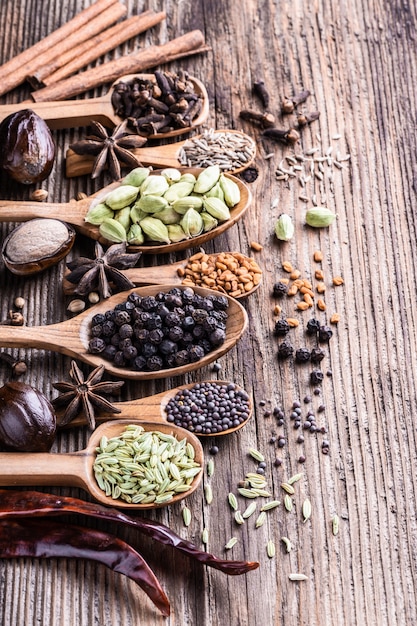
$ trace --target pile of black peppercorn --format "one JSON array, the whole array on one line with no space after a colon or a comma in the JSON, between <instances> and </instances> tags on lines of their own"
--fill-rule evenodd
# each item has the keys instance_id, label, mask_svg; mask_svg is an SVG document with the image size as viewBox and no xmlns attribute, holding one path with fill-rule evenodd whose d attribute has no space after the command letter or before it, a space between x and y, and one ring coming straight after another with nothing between
<instances>
[{"instance_id":1,"label":"pile of black peppercorn","mask_svg":"<svg viewBox=\"0 0 417 626\"><path fill-rule=\"evenodd\" d=\"M117 366L139 371L152 371L183 366L200 360L206 354L224 343L226 336L226 329L228 298L222 295L200 296L192 288L174 288L167 292L160 292L153 296L143 296L134 292L130 294L125 302L118 304L114 309L93 316L90 331L89 352L100 356Z\"/></svg>"}]
</instances>

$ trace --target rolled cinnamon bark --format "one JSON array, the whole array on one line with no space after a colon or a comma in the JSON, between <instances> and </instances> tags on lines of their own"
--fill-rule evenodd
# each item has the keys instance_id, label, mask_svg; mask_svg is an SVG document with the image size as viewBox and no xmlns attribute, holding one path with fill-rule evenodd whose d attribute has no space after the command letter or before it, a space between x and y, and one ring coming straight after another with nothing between
<instances>
[{"instance_id":1,"label":"rolled cinnamon bark","mask_svg":"<svg viewBox=\"0 0 417 626\"><path fill-rule=\"evenodd\" d=\"M60 56L49 64L42 67L35 73L34 78L37 82L47 86L55 84L59 81L70 76L108 52L116 48L123 43L163 21L166 17L166 12L156 12L149 10L139 15L132 17L123 21L111 28L106 30L90 40L82 43L75 49L69 51L65 54Z\"/></svg>"},{"instance_id":2,"label":"rolled cinnamon bark","mask_svg":"<svg viewBox=\"0 0 417 626\"><path fill-rule=\"evenodd\" d=\"M197 53L204 47L204 34L199 30L194 30L165 44L157 46L151 46L132 54L124 56L112 61L73 76L48 87L36 91L32 95L33 100L37 102L65 100L101 85L115 81L125 74L129 74L142 71L171 61L175 59Z\"/></svg>"},{"instance_id":3,"label":"rolled cinnamon bark","mask_svg":"<svg viewBox=\"0 0 417 626\"><path fill-rule=\"evenodd\" d=\"M35 67L28 71L27 67L34 59L39 57L49 50L52 58L57 55L57 48L54 47L59 45L59 50L62 51L64 43L73 33L78 32L87 24L99 16L110 7L123 6L116 0L97 0L94 4L81 12L65 24L42 39L35 44L14 57L4 64L0 66L0 95L4 94L24 82L29 73L35 71Z\"/></svg>"}]
</instances>

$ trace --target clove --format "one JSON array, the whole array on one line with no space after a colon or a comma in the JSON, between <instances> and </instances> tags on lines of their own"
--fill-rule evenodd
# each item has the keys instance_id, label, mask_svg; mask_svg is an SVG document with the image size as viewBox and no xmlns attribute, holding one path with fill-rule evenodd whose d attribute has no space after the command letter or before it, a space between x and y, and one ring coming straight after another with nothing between
<instances>
[{"instance_id":1,"label":"clove","mask_svg":"<svg viewBox=\"0 0 417 626\"><path fill-rule=\"evenodd\" d=\"M256 111L250 110L242 110L239 115L243 119L247 121L254 122L260 124L264 128L269 128L274 127L275 123L275 119L273 114L267 112L263 113L260 113Z\"/></svg>"},{"instance_id":2,"label":"clove","mask_svg":"<svg viewBox=\"0 0 417 626\"><path fill-rule=\"evenodd\" d=\"M5 325L22 326L24 323L24 318L21 312L18 311L16 312L10 310L9 313L8 318L5 319L7 320L0 321L0 325Z\"/></svg>"},{"instance_id":3,"label":"clove","mask_svg":"<svg viewBox=\"0 0 417 626\"><path fill-rule=\"evenodd\" d=\"M291 97L285 97L281 104L281 109L282 113L286 114L294 112L295 108L300 104L306 101L310 95L310 91L306 90Z\"/></svg>"},{"instance_id":4,"label":"clove","mask_svg":"<svg viewBox=\"0 0 417 626\"><path fill-rule=\"evenodd\" d=\"M27 370L27 366L25 362L21 360L16 360L13 356L8 353L4 352L0 352L0 360L7 364L11 367L13 376L19 376L24 374Z\"/></svg>"},{"instance_id":5,"label":"clove","mask_svg":"<svg viewBox=\"0 0 417 626\"><path fill-rule=\"evenodd\" d=\"M269 105L269 94L267 90L266 89L265 84L263 80L261 80L253 83L253 93L259 97L265 109L267 109Z\"/></svg>"},{"instance_id":6,"label":"clove","mask_svg":"<svg viewBox=\"0 0 417 626\"><path fill-rule=\"evenodd\" d=\"M317 120L320 116L320 112L316 111L311 111L313 112L306 113L302 113L297 116L297 121L298 125L300 128L309 124Z\"/></svg>"},{"instance_id":7,"label":"clove","mask_svg":"<svg viewBox=\"0 0 417 626\"><path fill-rule=\"evenodd\" d=\"M300 138L300 136L297 130L293 128L287 130L275 128L268 128L262 132L263 136L274 140L279 141L288 145L292 145L298 142Z\"/></svg>"}]
</instances>

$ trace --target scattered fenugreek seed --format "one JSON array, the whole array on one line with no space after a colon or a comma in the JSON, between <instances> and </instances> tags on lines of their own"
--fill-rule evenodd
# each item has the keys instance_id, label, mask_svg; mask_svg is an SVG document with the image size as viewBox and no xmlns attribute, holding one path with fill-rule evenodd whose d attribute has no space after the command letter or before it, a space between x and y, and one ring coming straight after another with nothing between
<instances>
[{"instance_id":1,"label":"scattered fenugreek seed","mask_svg":"<svg viewBox=\"0 0 417 626\"><path fill-rule=\"evenodd\" d=\"M274 544L273 540L269 540L267 544L267 554L269 558L273 558L275 555L276 551L275 546L275 542Z\"/></svg>"},{"instance_id":2,"label":"scattered fenugreek seed","mask_svg":"<svg viewBox=\"0 0 417 626\"><path fill-rule=\"evenodd\" d=\"M292 581L303 581L308 579L309 578L305 575L300 573L292 573L290 574L289 575L289 579Z\"/></svg>"},{"instance_id":3,"label":"scattered fenugreek seed","mask_svg":"<svg viewBox=\"0 0 417 626\"><path fill-rule=\"evenodd\" d=\"M229 550L233 548L236 544L238 540L237 539L236 537L232 537L225 545L224 548L225 550Z\"/></svg>"},{"instance_id":4,"label":"scattered fenugreek seed","mask_svg":"<svg viewBox=\"0 0 417 626\"><path fill-rule=\"evenodd\" d=\"M233 493L229 493L228 496L228 502L232 509L236 511L238 508L238 503L236 497Z\"/></svg>"},{"instance_id":5,"label":"scattered fenugreek seed","mask_svg":"<svg viewBox=\"0 0 417 626\"><path fill-rule=\"evenodd\" d=\"M335 276L332 280L332 281L335 286L339 286L343 284L344 284L344 279L340 276Z\"/></svg>"},{"instance_id":6,"label":"scattered fenugreek seed","mask_svg":"<svg viewBox=\"0 0 417 626\"><path fill-rule=\"evenodd\" d=\"M336 513L332 518L332 531L333 535L337 535L339 531L339 517Z\"/></svg>"},{"instance_id":7,"label":"scattered fenugreek seed","mask_svg":"<svg viewBox=\"0 0 417 626\"><path fill-rule=\"evenodd\" d=\"M340 314L336 313L334 313L330 318L330 323L333 324L337 324L340 320Z\"/></svg>"},{"instance_id":8,"label":"scattered fenugreek seed","mask_svg":"<svg viewBox=\"0 0 417 626\"><path fill-rule=\"evenodd\" d=\"M288 553L291 551L292 547L291 541L286 536L282 536L284 537L281 537L281 540L284 544L286 548L286 552Z\"/></svg>"},{"instance_id":9,"label":"scattered fenugreek seed","mask_svg":"<svg viewBox=\"0 0 417 626\"><path fill-rule=\"evenodd\" d=\"M306 498L303 503L302 507L302 511L304 519L304 523L305 522L311 517L312 509L310 499Z\"/></svg>"}]
</instances>

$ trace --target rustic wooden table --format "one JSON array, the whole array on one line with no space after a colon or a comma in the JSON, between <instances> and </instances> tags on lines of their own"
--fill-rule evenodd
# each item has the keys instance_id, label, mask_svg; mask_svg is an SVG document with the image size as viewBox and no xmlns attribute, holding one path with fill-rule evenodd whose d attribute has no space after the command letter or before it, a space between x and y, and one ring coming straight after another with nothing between
<instances>
[{"instance_id":1,"label":"rustic wooden table","mask_svg":"<svg viewBox=\"0 0 417 626\"><path fill-rule=\"evenodd\" d=\"M416 624L417 526L416 435L417 365L415 354L417 327L415 300L417 278L415 169L416 155L416 7L413 3L370 0L304 2L300 0L269 2L125 0L129 16L148 8L167 11L167 21L116 51L115 56L152 43L160 43L198 27L213 51L183 61L182 66L205 83L210 97L210 115L205 127L244 129L257 140L259 177L250 186L254 200L244 220L207 246L208 251L237 250L251 254L250 241L259 241L264 249L254 254L264 270L263 286L246 302L250 328L236 347L220 360L221 370L217 375L210 366L190 375L142 383L126 382L121 400L150 395L183 383L219 377L241 384L254 398L253 420L235 435L202 442L208 461L210 446L218 445L213 477L203 479L212 486L215 499L207 506L202 487L186 501L193 515L188 528L183 525L180 504L148 514L200 546L203 527L209 531L208 550L226 558L259 560L259 570L234 578L204 567L137 534L110 524L78 520L80 524L115 532L143 552L159 578L172 604L171 618L163 618L133 582L90 561L20 559L0 562L2 626L69 626L161 624L255 626L408 625ZM314 315L325 325L334 313L341 315L320 367L325 374L317 396L309 380L312 365L276 360L280 339L274 336L273 284L286 274L281 265L286 260L312 282L315 296L314 309L296 310L299 295L282 299L282 315L300 321L287 337L294 347L313 347L305 325ZM53 30L90 4L87 0L43 0L39 2L5 0L0 4L1 56L4 61ZM26 325L50 324L68 318L62 287L63 263L31 279L17 278L0 265L1 318L5 320L17 295L25 298ZM288 128L295 116L280 117L281 98L307 88L312 94L302 110L319 110L321 118L303 131L295 149L261 139L258 127L238 118L242 108L263 109L251 90L254 80L265 80L277 126ZM267 514L265 525L255 529L255 513L242 527L235 523L226 497L257 464L247 453L253 447L265 454L268 489L282 505ZM52 201L67 201L79 192L91 193L108 182L105 174L93 183L87 176L67 180L63 172L66 147L86 130L53 131L59 154L51 176L41 185ZM71 360L46 350L8 350L27 361L28 371L21 379L54 398L52 382L67 378ZM315 201L337 213L337 221L327 230L305 227L305 212ZM82 449L90 435L87 428L61 432L53 448L54 453ZM289 243L277 242L273 226L282 211L294 218L295 236ZM299 471L304 474L295 487L292 512L285 510L282 482ZM1 199L27 199L34 187L20 188L1 178ZM2 97L2 103L24 101L31 93L27 84ZM310 410L327 432L310 433L303 425ZM291 415L294 400L301 402L302 428L296 430ZM180 255L141 258L140 264L155 264L184 258ZM70 255L92 251L92 243L80 237ZM326 290L322 297L316 291L315 271L322 268ZM80 489L50 488L51 492L88 498ZM303 524L302 503L308 497L312 504L311 518ZM0 239L4 239L16 224L0 224ZM283 426L270 411L281 406L285 416ZM269 559L266 547L269 540L275 541L276 555ZM239 541L227 554L223 547L233 535ZM295 152L311 160L292 162L285 158ZM9 380L8 366L0 364L0 381ZM306 581L290 581L289 573L305 573ZM332 533L332 516L339 515L339 534ZM290 538L293 550L287 554L282 536ZM331 283L334 276L342 276L345 284L336 287ZM312 259L315 250L324 252L321 264ZM325 299L326 311L317 310L318 297ZM285 436L285 446L278 448L278 436ZM322 453L324 440L329 442L328 455ZM239 496L241 510L248 504Z\"/></svg>"}]
</instances>

